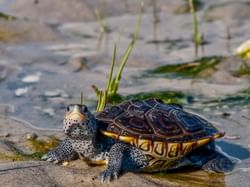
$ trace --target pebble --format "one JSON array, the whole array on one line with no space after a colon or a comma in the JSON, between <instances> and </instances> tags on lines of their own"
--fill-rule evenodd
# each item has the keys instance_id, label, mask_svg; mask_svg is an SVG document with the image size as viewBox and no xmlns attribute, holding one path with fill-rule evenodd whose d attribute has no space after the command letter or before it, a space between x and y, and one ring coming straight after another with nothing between
<instances>
[{"instance_id":1,"label":"pebble","mask_svg":"<svg viewBox=\"0 0 250 187\"><path fill-rule=\"evenodd\" d=\"M62 90L58 89L54 90L49 90L44 92L44 96L46 97L57 98L61 97L62 98L70 98L70 96Z\"/></svg>"},{"instance_id":2,"label":"pebble","mask_svg":"<svg viewBox=\"0 0 250 187\"><path fill-rule=\"evenodd\" d=\"M208 112L212 110L209 108L204 108L203 111L206 112Z\"/></svg>"},{"instance_id":3,"label":"pebble","mask_svg":"<svg viewBox=\"0 0 250 187\"><path fill-rule=\"evenodd\" d=\"M88 69L88 67L87 62L88 64L88 59L86 57L82 57L81 56L77 57L73 57L69 60L70 68L71 68L73 72L78 72L83 70L84 69Z\"/></svg>"},{"instance_id":4,"label":"pebble","mask_svg":"<svg viewBox=\"0 0 250 187\"><path fill-rule=\"evenodd\" d=\"M25 83L36 83L40 81L40 78L41 74L42 73L38 72L35 74L28 75L24 77L23 77L21 81Z\"/></svg>"},{"instance_id":5,"label":"pebble","mask_svg":"<svg viewBox=\"0 0 250 187\"><path fill-rule=\"evenodd\" d=\"M22 96L23 96L28 92L29 88L27 87L23 87L25 88L19 88L15 90L15 96L19 97Z\"/></svg>"},{"instance_id":6,"label":"pebble","mask_svg":"<svg viewBox=\"0 0 250 187\"><path fill-rule=\"evenodd\" d=\"M49 97L60 97L62 95L63 91L58 89L56 90L49 90L44 92L44 96Z\"/></svg>"},{"instance_id":7,"label":"pebble","mask_svg":"<svg viewBox=\"0 0 250 187\"><path fill-rule=\"evenodd\" d=\"M50 116L54 116L55 114L55 112L53 108L47 108L43 109L43 111L44 113L49 115Z\"/></svg>"},{"instance_id":8,"label":"pebble","mask_svg":"<svg viewBox=\"0 0 250 187\"><path fill-rule=\"evenodd\" d=\"M227 112L218 112L216 115L224 117L227 117L231 116L231 113Z\"/></svg>"},{"instance_id":9,"label":"pebble","mask_svg":"<svg viewBox=\"0 0 250 187\"><path fill-rule=\"evenodd\" d=\"M34 133L27 133L26 135L26 139L29 140L33 140L37 139L38 135Z\"/></svg>"}]
</instances>

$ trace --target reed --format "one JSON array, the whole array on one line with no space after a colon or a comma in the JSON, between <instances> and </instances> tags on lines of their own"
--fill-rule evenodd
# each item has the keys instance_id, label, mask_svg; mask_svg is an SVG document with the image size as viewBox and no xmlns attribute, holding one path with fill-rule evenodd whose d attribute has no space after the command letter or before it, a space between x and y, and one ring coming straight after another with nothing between
<instances>
[{"instance_id":1,"label":"reed","mask_svg":"<svg viewBox=\"0 0 250 187\"><path fill-rule=\"evenodd\" d=\"M114 69L116 58L116 54L117 48L115 43L114 46L112 58L112 61L110 67L107 83L105 90L102 90L97 87L98 86L92 85L92 87L97 95L98 99L98 102L96 110L97 112L101 111L105 108L106 104L109 100L110 99L118 95L118 91L123 71L130 55L134 47L140 30L143 11L143 3L141 6L141 11L136 23L135 29L133 33L133 37L131 42L129 44L121 59L120 64L116 73L114 75Z\"/></svg>"},{"instance_id":2,"label":"reed","mask_svg":"<svg viewBox=\"0 0 250 187\"><path fill-rule=\"evenodd\" d=\"M200 33L199 32L199 24L198 20L194 6L194 4L193 0L189 0L190 13L192 14L193 18L193 30L194 34L193 38L195 51L195 57L199 56L198 55L199 46L200 46L202 38Z\"/></svg>"}]
</instances>

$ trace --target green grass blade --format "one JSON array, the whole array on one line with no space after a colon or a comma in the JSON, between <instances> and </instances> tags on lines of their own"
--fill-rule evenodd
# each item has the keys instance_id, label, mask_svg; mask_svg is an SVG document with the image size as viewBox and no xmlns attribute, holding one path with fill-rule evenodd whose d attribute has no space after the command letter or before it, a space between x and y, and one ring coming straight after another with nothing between
<instances>
[{"instance_id":1,"label":"green grass blade","mask_svg":"<svg viewBox=\"0 0 250 187\"><path fill-rule=\"evenodd\" d=\"M110 90L111 86L111 83L113 75L113 71L115 63L116 55L116 42L114 45L113 56L112 57L112 61L110 69L108 81L107 85L106 90L108 93L109 95L111 88Z\"/></svg>"},{"instance_id":2,"label":"green grass blade","mask_svg":"<svg viewBox=\"0 0 250 187\"><path fill-rule=\"evenodd\" d=\"M136 25L133 35L133 37L134 43L137 39L138 35L140 31L141 25L142 16L144 11L144 5L142 1L141 8L141 9L139 17L137 19Z\"/></svg>"},{"instance_id":3,"label":"green grass blade","mask_svg":"<svg viewBox=\"0 0 250 187\"><path fill-rule=\"evenodd\" d=\"M189 3L190 11L193 17L193 22L194 36L195 52L195 56L198 56L198 48L200 44L201 40L201 37L199 33L198 21L195 9L194 10L194 5L193 0L189 0Z\"/></svg>"},{"instance_id":4,"label":"green grass blade","mask_svg":"<svg viewBox=\"0 0 250 187\"><path fill-rule=\"evenodd\" d=\"M118 90L119 85L121 78L123 70L129 57L131 53L135 43L134 41L135 40L131 41L127 49L126 50L126 51L122 58L121 65L120 65L116 75L114 79L114 84L112 90L113 88L112 93L112 94L116 94Z\"/></svg>"},{"instance_id":5,"label":"green grass blade","mask_svg":"<svg viewBox=\"0 0 250 187\"><path fill-rule=\"evenodd\" d=\"M99 111L101 111L105 108L107 101L107 91L104 91L102 97L101 103L100 106Z\"/></svg>"},{"instance_id":6,"label":"green grass blade","mask_svg":"<svg viewBox=\"0 0 250 187\"><path fill-rule=\"evenodd\" d=\"M101 103L102 99L102 95L103 95L102 91L100 91L98 99L98 103L96 109L97 112L101 111L100 108Z\"/></svg>"},{"instance_id":7,"label":"green grass blade","mask_svg":"<svg viewBox=\"0 0 250 187\"><path fill-rule=\"evenodd\" d=\"M96 93L97 97L101 96L100 95L101 90L99 89L98 88L96 85L93 85L91 86L95 93Z\"/></svg>"},{"instance_id":8,"label":"green grass blade","mask_svg":"<svg viewBox=\"0 0 250 187\"><path fill-rule=\"evenodd\" d=\"M144 8L144 4L142 2L141 7L141 12L137 20L135 30L133 34L133 39L128 46L123 56L119 67L115 77L113 81L112 82L111 90L111 94L117 94L117 93L123 70L132 51L133 47L134 48L136 40L137 40L138 35L140 31L142 17Z\"/></svg>"},{"instance_id":9,"label":"green grass blade","mask_svg":"<svg viewBox=\"0 0 250 187\"><path fill-rule=\"evenodd\" d=\"M83 101L83 92L81 92L81 98L80 103L82 106L84 102Z\"/></svg>"},{"instance_id":10,"label":"green grass blade","mask_svg":"<svg viewBox=\"0 0 250 187\"><path fill-rule=\"evenodd\" d=\"M104 18L102 18L98 9L96 8L94 12L95 12L96 17L97 21L98 22L100 27L100 31L103 33L107 33L109 29L108 28L106 21L105 22Z\"/></svg>"}]
</instances>

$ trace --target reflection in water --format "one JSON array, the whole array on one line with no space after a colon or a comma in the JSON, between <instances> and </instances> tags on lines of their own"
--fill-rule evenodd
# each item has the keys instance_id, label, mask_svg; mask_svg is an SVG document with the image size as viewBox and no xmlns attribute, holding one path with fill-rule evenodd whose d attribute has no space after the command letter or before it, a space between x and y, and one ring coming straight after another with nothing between
<instances>
[{"instance_id":1,"label":"reflection in water","mask_svg":"<svg viewBox=\"0 0 250 187\"><path fill-rule=\"evenodd\" d=\"M161 180L161 179L165 179L174 184L172 185L175 186L184 186L201 187L199 186L208 187L215 187L213 186L220 187L224 187L225 185L225 179L224 174L207 173L207 172L200 170L196 170L188 168L184 168L166 173L161 173L153 174L153 178L154 177Z\"/></svg>"},{"instance_id":2,"label":"reflection in water","mask_svg":"<svg viewBox=\"0 0 250 187\"><path fill-rule=\"evenodd\" d=\"M239 145L230 143L225 141L217 141L216 143L222 150L222 151L231 156L241 160L246 160L244 159L250 158L250 151L247 149Z\"/></svg>"}]
</instances>

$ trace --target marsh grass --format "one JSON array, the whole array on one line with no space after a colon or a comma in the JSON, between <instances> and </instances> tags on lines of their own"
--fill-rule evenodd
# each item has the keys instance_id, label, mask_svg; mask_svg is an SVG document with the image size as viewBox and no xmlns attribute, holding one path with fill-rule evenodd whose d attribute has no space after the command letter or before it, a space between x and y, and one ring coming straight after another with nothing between
<instances>
[{"instance_id":1,"label":"marsh grass","mask_svg":"<svg viewBox=\"0 0 250 187\"><path fill-rule=\"evenodd\" d=\"M165 103L169 103L182 104L186 103L187 97L184 93L177 91L153 91L151 92L145 92L133 94L123 97L122 100L142 100L154 98L160 99Z\"/></svg>"},{"instance_id":2,"label":"marsh grass","mask_svg":"<svg viewBox=\"0 0 250 187\"><path fill-rule=\"evenodd\" d=\"M226 47L228 52L231 53L231 43L232 35L229 27L227 25L226 30Z\"/></svg>"},{"instance_id":3,"label":"marsh grass","mask_svg":"<svg viewBox=\"0 0 250 187\"><path fill-rule=\"evenodd\" d=\"M152 18L153 25L152 23L153 27L153 39L154 41L158 41L158 28L160 20L157 12L157 1L155 0L151 0L151 4L153 9L153 20ZM157 51L158 49L158 44L157 42L155 43L156 49Z\"/></svg>"},{"instance_id":4,"label":"marsh grass","mask_svg":"<svg viewBox=\"0 0 250 187\"><path fill-rule=\"evenodd\" d=\"M234 94L227 95L224 97L206 101L201 104L209 105L213 108L214 106L215 108L227 106L228 108L233 107L235 108L238 107L241 109L245 108L249 108L250 110L250 87L245 89L244 89Z\"/></svg>"},{"instance_id":5,"label":"marsh grass","mask_svg":"<svg viewBox=\"0 0 250 187\"><path fill-rule=\"evenodd\" d=\"M161 74L167 77L189 77L193 78L198 77L204 77L204 76L208 71L212 70L212 72L216 70L216 65L220 63L224 58L225 57L219 56L213 56L209 57L203 57L193 61L181 64L177 64L165 65L157 68L153 70L151 70L145 73L154 74Z\"/></svg>"},{"instance_id":6,"label":"marsh grass","mask_svg":"<svg viewBox=\"0 0 250 187\"><path fill-rule=\"evenodd\" d=\"M185 0L183 4L178 7L174 10L174 13L179 14L185 14L190 12L190 8L189 3ZM193 0L193 5L196 11L197 10L198 10L202 8L204 3L203 3L199 0Z\"/></svg>"},{"instance_id":7,"label":"marsh grass","mask_svg":"<svg viewBox=\"0 0 250 187\"><path fill-rule=\"evenodd\" d=\"M233 72L233 75L238 77L243 76L244 76L248 75L249 77L250 73L250 66L246 63L244 63L244 59L243 58L243 62L240 68L237 70Z\"/></svg>"},{"instance_id":8,"label":"marsh grass","mask_svg":"<svg viewBox=\"0 0 250 187\"><path fill-rule=\"evenodd\" d=\"M199 24L198 19L196 14L196 10L195 9L193 0L189 0L190 13L192 14L193 20L193 30L194 34L193 38L194 42L195 53L195 57L199 56L198 55L198 52L200 44L201 44L202 40L201 34L199 32Z\"/></svg>"},{"instance_id":9,"label":"marsh grass","mask_svg":"<svg viewBox=\"0 0 250 187\"><path fill-rule=\"evenodd\" d=\"M112 60L108 77L107 84L105 90L102 90L97 87L98 86L92 85L92 87L97 95L98 99L98 103L96 109L97 112L102 111L105 107L107 102L109 102L120 97L118 94L118 91L123 71L130 55L134 47L140 30L141 22L143 11L143 7L144 5L142 3L141 7L141 11L136 23L135 30L133 33L132 41L129 44L120 61L120 64L116 73L114 75L114 69L116 58L116 54L117 48L115 43L114 46L112 58Z\"/></svg>"},{"instance_id":10,"label":"marsh grass","mask_svg":"<svg viewBox=\"0 0 250 187\"><path fill-rule=\"evenodd\" d=\"M96 20L99 25L99 27L100 33L98 38L97 49L100 49L104 36L106 39L106 46L107 44L108 39L108 35L111 31L111 30L108 25L106 20L106 16L102 15L104 16L101 15L99 10L96 8L94 11L96 16Z\"/></svg>"},{"instance_id":11,"label":"marsh grass","mask_svg":"<svg viewBox=\"0 0 250 187\"><path fill-rule=\"evenodd\" d=\"M18 19L14 16L9 15L2 12L0 12L0 18L3 19L7 20L8 21L15 20Z\"/></svg>"}]
</instances>

